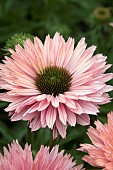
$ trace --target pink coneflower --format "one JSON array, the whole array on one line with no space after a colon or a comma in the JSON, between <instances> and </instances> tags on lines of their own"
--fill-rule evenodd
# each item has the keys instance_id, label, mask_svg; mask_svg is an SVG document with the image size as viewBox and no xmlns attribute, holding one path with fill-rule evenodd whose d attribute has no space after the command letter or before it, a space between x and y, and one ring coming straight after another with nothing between
<instances>
[{"instance_id":1,"label":"pink coneflower","mask_svg":"<svg viewBox=\"0 0 113 170\"><path fill-rule=\"evenodd\" d=\"M77 166L75 166L76 164L73 160L73 159L70 154L63 155L64 153L64 151L62 151L58 153L58 145L54 146L52 150L49 153L50 148L49 147L45 147L42 145L34 160L33 159L31 150L31 146L28 146L28 144L26 144L24 150L21 147L18 143L18 141L12 141L14 142L10 145L8 145L9 149L9 152L5 147L4 150L4 155L3 157L1 153L0 156L0 170L84 170L82 169L83 165L82 164Z\"/></svg>"},{"instance_id":2,"label":"pink coneflower","mask_svg":"<svg viewBox=\"0 0 113 170\"><path fill-rule=\"evenodd\" d=\"M103 170L113 170L113 112L112 112L108 114L108 124L104 124L104 125L98 120L95 122L96 128L95 130L93 127L88 128L88 133L87 133L92 142L92 144L81 144L81 148L77 150L80 150L84 152L85 152L89 153L83 157L83 160L87 162L91 165L97 167L103 168Z\"/></svg>"},{"instance_id":3,"label":"pink coneflower","mask_svg":"<svg viewBox=\"0 0 113 170\"><path fill-rule=\"evenodd\" d=\"M113 22L111 23L108 24L113 27Z\"/></svg>"},{"instance_id":4,"label":"pink coneflower","mask_svg":"<svg viewBox=\"0 0 113 170\"><path fill-rule=\"evenodd\" d=\"M29 38L27 39L24 45L24 50L20 45L16 45L15 50L10 49L11 55L12 58L5 57L4 64L1 64L0 79L1 87L9 91L0 96L0 100L11 102L11 104L4 110L9 112L12 121L23 120L28 120L31 129L34 131L42 127L46 127L47 126L51 129L53 129L53 138L56 138L58 132L64 139L66 136L66 129L68 124L72 126L76 126L76 123L83 125L87 125L90 123L89 114L95 115L99 112L98 105L107 103L110 101L109 94L105 93L113 89L112 87L104 83L108 81L113 77L112 73L103 74L111 66L110 64L106 65L106 57L101 54L99 54L92 56L94 52L96 47L92 46L86 49L85 38L82 38L74 50L74 39L69 38L66 43L62 36L61 36L57 32L52 40L49 35L45 38L44 46L37 36L34 39L34 45Z\"/></svg>"}]
</instances>

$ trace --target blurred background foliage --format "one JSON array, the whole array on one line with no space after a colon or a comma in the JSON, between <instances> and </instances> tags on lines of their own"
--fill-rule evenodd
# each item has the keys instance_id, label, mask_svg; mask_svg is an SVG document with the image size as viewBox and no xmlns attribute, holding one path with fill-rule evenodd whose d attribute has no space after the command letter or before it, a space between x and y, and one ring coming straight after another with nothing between
<instances>
[{"instance_id":1,"label":"blurred background foliage","mask_svg":"<svg viewBox=\"0 0 113 170\"><path fill-rule=\"evenodd\" d=\"M113 1L99 0L100 1L91 0L93 1L85 0L23 0L0 0L0 57L1 61L6 53L4 49L6 45L6 41L12 36L16 33L22 33L20 32L29 33L32 35L37 35L43 42L46 35L49 34L53 36L56 31L61 33L66 40L69 36L75 38L76 41L75 44L78 42L81 37L86 37L86 41L89 46L93 44L97 46L96 53L102 53L108 56L108 63L113 64L113 27L109 23L113 22ZM48 145L52 146L59 143L60 145L60 149L65 149L65 153L71 153L77 161L78 164L83 162L81 159L84 153L76 151L76 148L78 148L80 143L90 143L86 133L88 127L83 127L78 125L74 128L68 127L67 134L67 138L63 140L60 136L54 141L52 141L52 135L50 129L41 129L37 132L30 133L30 131L27 127L27 123L23 121L15 122L11 123L7 113L4 112L4 108L9 104L4 102L0 102L0 151L3 152L2 148L12 141L14 139L18 139L22 147L27 142L32 143L33 153L34 155L39 148L41 144ZM101 114L100 112L98 116L91 116L91 125L93 126L94 122L98 117L103 123L106 122L106 115L109 111L113 110L113 99L112 102L100 107ZM94 168L90 167L88 164L84 163L87 170L93 170ZM113 67L109 69L109 72L113 72ZM113 85L113 80L108 83ZM109 94L113 97L113 91Z\"/></svg>"}]
</instances>

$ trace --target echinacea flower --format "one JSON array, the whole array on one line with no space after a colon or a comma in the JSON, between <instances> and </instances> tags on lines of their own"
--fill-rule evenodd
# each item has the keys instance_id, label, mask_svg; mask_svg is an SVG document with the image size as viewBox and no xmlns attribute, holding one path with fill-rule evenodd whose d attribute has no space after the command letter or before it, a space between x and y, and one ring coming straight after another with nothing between
<instances>
[{"instance_id":1,"label":"echinacea flower","mask_svg":"<svg viewBox=\"0 0 113 170\"><path fill-rule=\"evenodd\" d=\"M111 23L108 24L113 27L113 22Z\"/></svg>"},{"instance_id":2,"label":"echinacea flower","mask_svg":"<svg viewBox=\"0 0 113 170\"><path fill-rule=\"evenodd\" d=\"M27 38L29 38L32 42L34 38L35 37L31 35L26 33L20 32L22 33L13 34L15 35L11 36L11 38L9 38L6 42L6 44L4 48L2 49L6 52L4 53L9 56L10 55L9 48L13 49L14 50L15 49L15 45L20 44L23 48L23 45Z\"/></svg>"},{"instance_id":3,"label":"echinacea flower","mask_svg":"<svg viewBox=\"0 0 113 170\"><path fill-rule=\"evenodd\" d=\"M67 125L74 126L76 125L76 123L83 125L88 125L90 122L89 115L95 115L99 112L98 107L99 104L104 104L110 102L109 96L107 92L112 90L113 87L105 84L105 82L109 81L113 77L112 73L103 74L112 65L108 64L106 66L106 57L101 54L93 55L96 47L92 46L86 49L85 38L82 38L74 50L74 39L69 38L66 43L62 36L60 36L57 32L52 40L49 35L45 38L44 46L37 36L34 39L34 45L29 38L24 44L24 50L20 45L16 45L15 50L10 49L11 54L12 52L11 58L5 56L4 64L0 65L1 69L0 74L0 86L8 91L0 95L0 100L11 102L5 111L9 112L12 121L23 120L28 120L31 130L35 131L42 127L44 128L47 126L51 129L53 129L53 138L56 138L58 132L64 138L66 137L66 133Z\"/></svg>"},{"instance_id":4,"label":"echinacea flower","mask_svg":"<svg viewBox=\"0 0 113 170\"><path fill-rule=\"evenodd\" d=\"M110 16L110 9L106 7L98 7L94 9L93 13L94 17L95 17L100 20L105 20L109 18Z\"/></svg>"},{"instance_id":5,"label":"echinacea flower","mask_svg":"<svg viewBox=\"0 0 113 170\"><path fill-rule=\"evenodd\" d=\"M87 133L89 137L92 142L92 144L81 144L81 148L77 150L79 150L88 153L88 155L85 155L83 158L83 160L87 162L91 165L95 167L99 167L104 169L102 170L113 170L113 112L112 112L108 114L108 124L103 124L98 120L95 122L96 128L91 127L88 129L88 133Z\"/></svg>"},{"instance_id":6,"label":"echinacea flower","mask_svg":"<svg viewBox=\"0 0 113 170\"><path fill-rule=\"evenodd\" d=\"M8 145L9 149L8 151L5 147L4 150L4 155L3 157L1 153L0 156L0 170L84 170L82 169L83 165L82 164L77 166L75 166L76 164L73 160L73 159L70 154L63 155L64 153L64 151L58 152L58 145L54 146L50 152L49 150L51 149L48 147L44 147L43 144L33 161L33 158L31 148L32 147L27 145L29 144L26 144L24 149L22 149L18 142L19 141L12 141L14 142L10 145Z\"/></svg>"}]
</instances>

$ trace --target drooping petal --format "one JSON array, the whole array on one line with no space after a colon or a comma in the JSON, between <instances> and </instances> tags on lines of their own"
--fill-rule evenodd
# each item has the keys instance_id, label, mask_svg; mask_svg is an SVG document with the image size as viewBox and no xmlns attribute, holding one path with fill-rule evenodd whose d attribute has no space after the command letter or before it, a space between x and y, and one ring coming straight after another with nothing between
<instances>
[{"instance_id":1,"label":"drooping petal","mask_svg":"<svg viewBox=\"0 0 113 170\"><path fill-rule=\"evenodd\" d=\"M57 111L56 108L55 108L51 106L49 106L46 113L46 118L47 126L51 129L52 129L54 124L56 120L57 115Z\"/></svg>"},{"instance_id":2,"label":"drooping petal","mask_svg":"<svg viewBox=\"0 0 113 170\"><path fill-rule=\"evenodd\" d=\"M77 115L76 117L78 125L79 124L85 126L85 125L89 125L90 123L90 119L88 115L86 114L80 114L82 115Z\"/></svg>"},{"instance_id":3,"label":"drooping petal","mask_svg":"<svg viewBox=\"0 0 113 170\"><path fill-rule=\"evenodd\" d=\"M60 107L58 109L59 118L61 122L65 125L66 125L67 118L67 114L65 108L63 104L60 104Z\"/></svg>"},{"instance_id":4,"label":"drooping petal","mask_svg":"<svg viewBox=\"0 0 113 170\"><path fill-rule=\"evenodd\" d=\"M61 122L58 117L56 123L56 128L57 128L59 133L62 137L63 138L67 137L66 136L66 130L67 126L62 123Z\"/></svg>"}]
</instances>

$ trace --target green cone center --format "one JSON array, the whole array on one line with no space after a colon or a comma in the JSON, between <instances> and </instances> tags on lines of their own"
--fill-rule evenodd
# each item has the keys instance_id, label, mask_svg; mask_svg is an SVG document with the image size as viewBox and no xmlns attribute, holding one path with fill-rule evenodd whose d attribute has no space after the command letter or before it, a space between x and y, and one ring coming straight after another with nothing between
<instances>
[{"instance_id":1,"label":"green cone center","mask_svg":"<svg viewBox=\"0 0 113 170\"><path fill-rule=\"evenodd\" d=\"M37 75L36 79L35 84L38 90L43 94L47 94L51 95L56 96L60 94L62 94L67 91L68 91L71 84L72 77L71 77L70 73L66 69L62 67L53 66L50 66L46 67L41 73Z\"/></svg>"}]
</instances>

